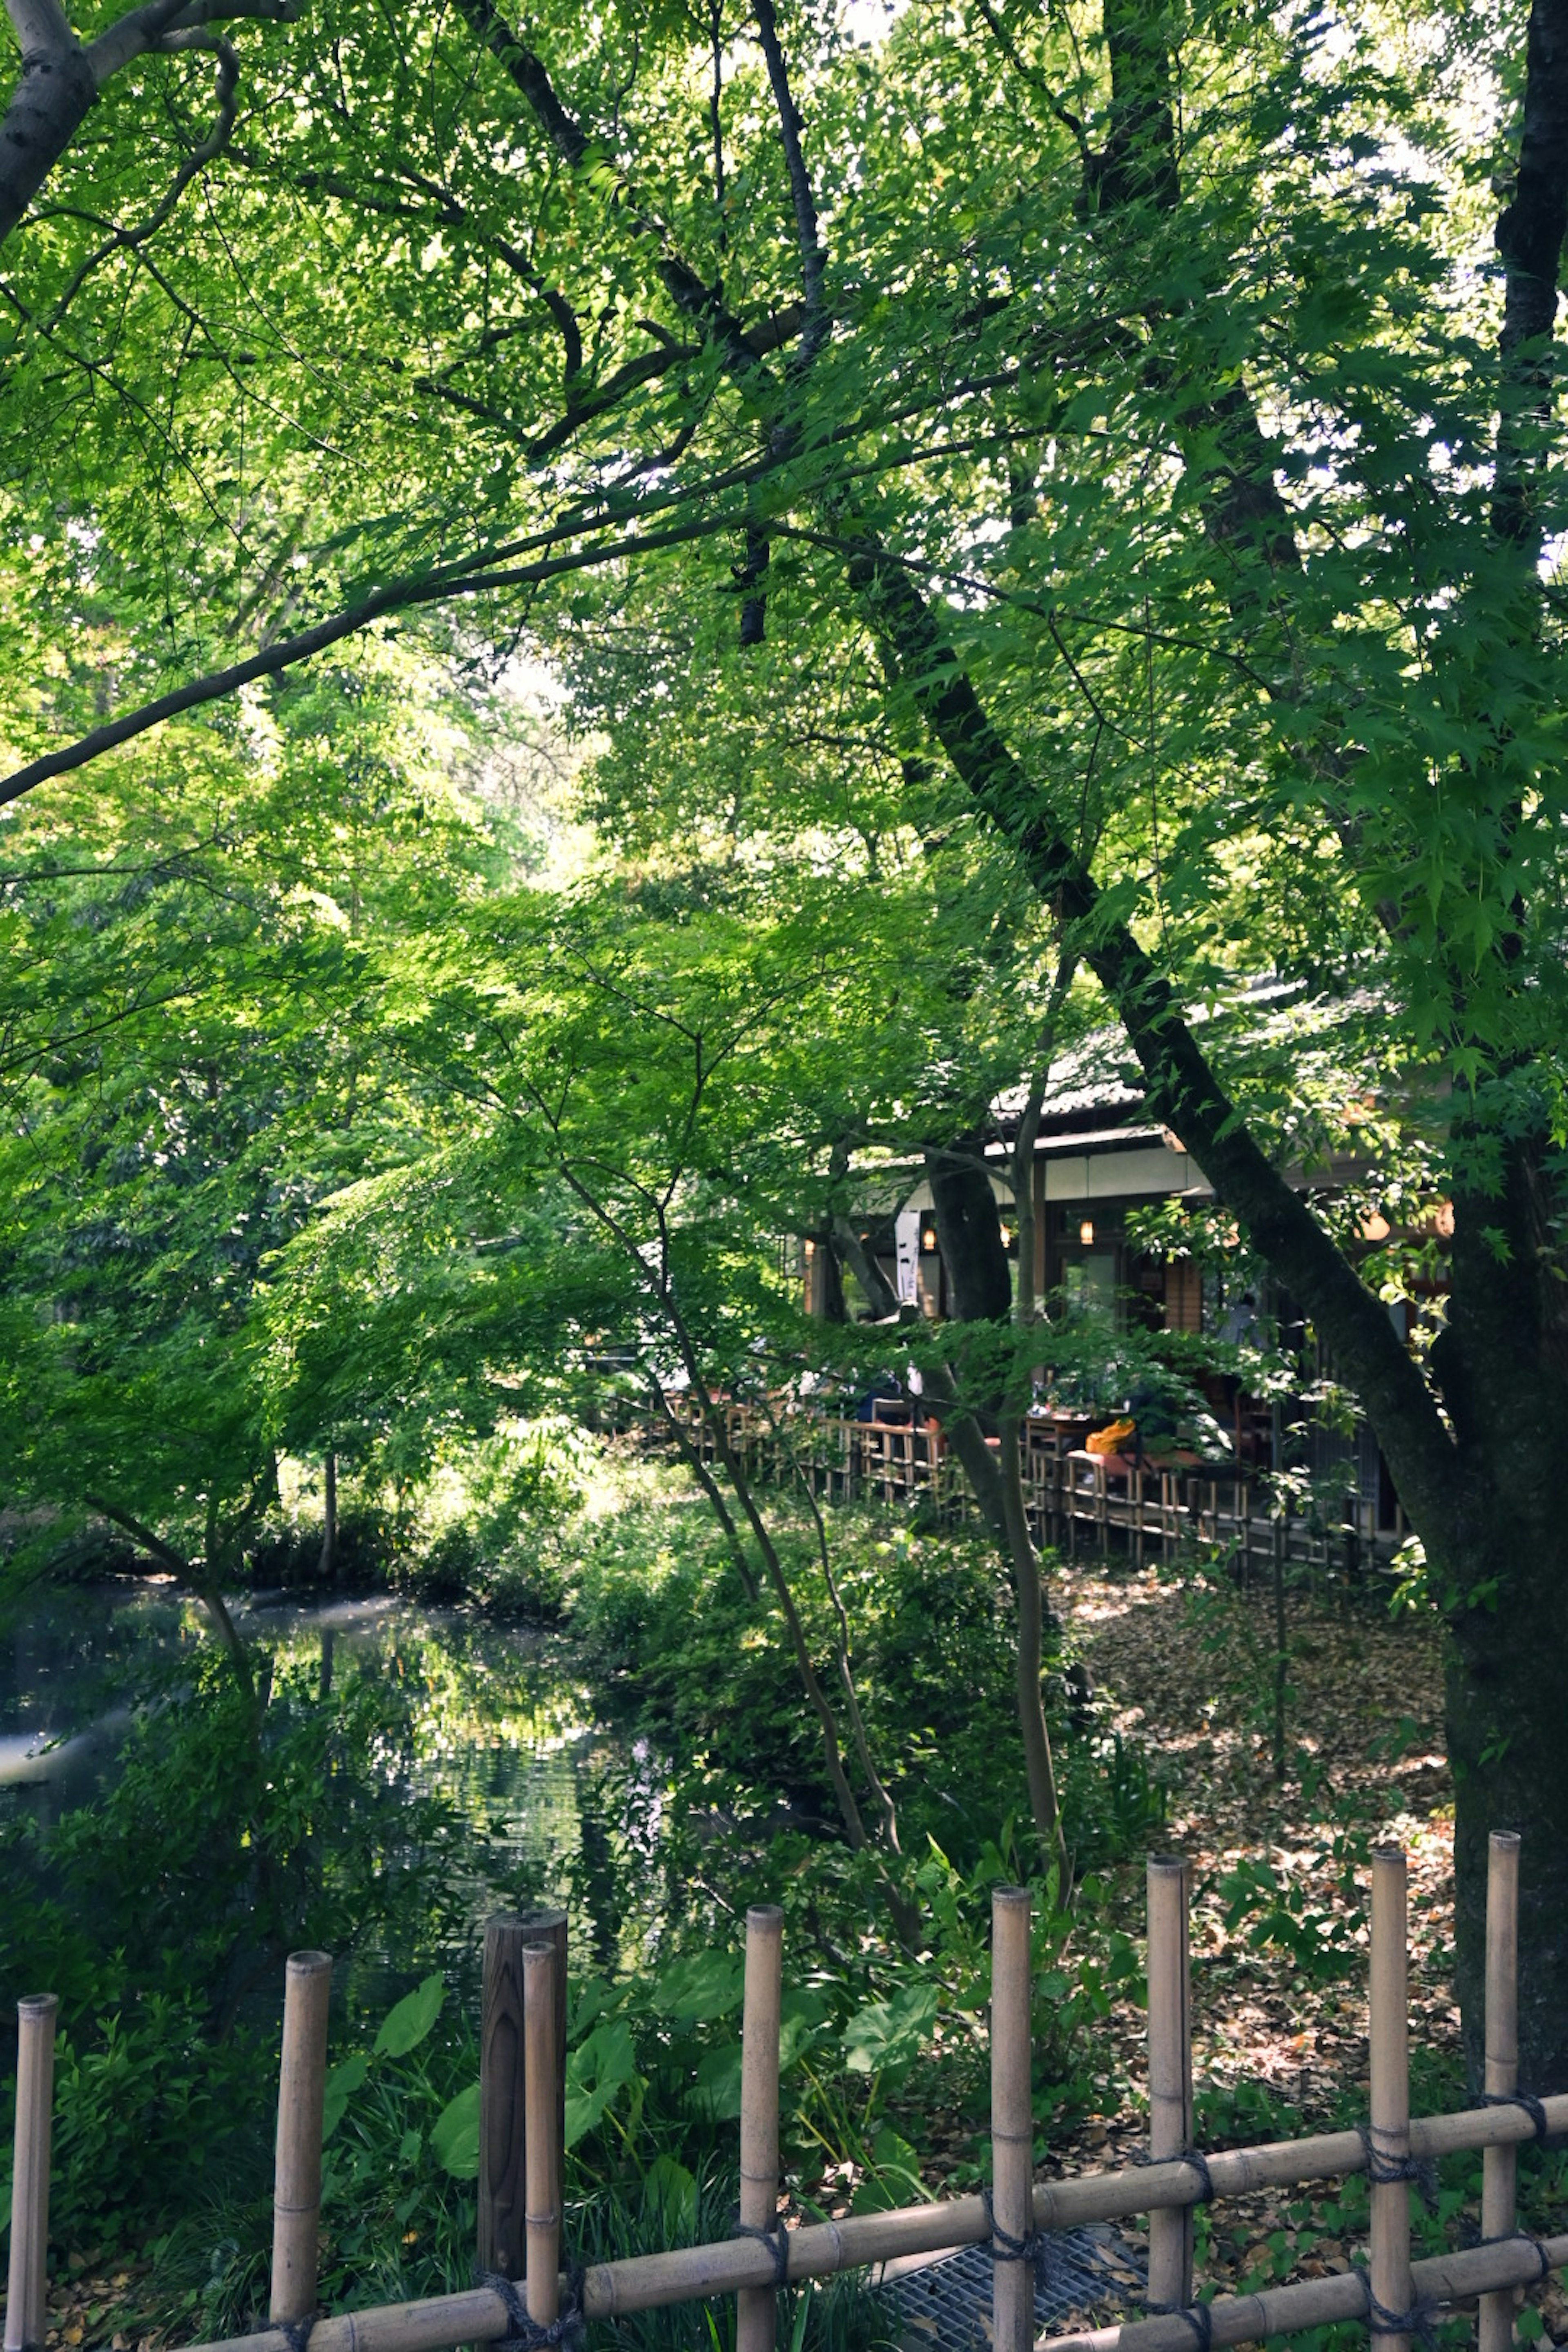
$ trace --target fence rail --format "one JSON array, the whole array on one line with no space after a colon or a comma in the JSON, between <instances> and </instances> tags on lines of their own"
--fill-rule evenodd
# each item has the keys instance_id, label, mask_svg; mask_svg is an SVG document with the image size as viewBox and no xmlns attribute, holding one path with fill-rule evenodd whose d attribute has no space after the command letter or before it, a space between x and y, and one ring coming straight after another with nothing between
<instances>
[{"instance_id":1,"label":"fence rail","mask_svg":"<svg viewBox=\"0 0 1568 2352\"><path fill-rule=\"evenodd\" d=\"M781 2287L896 2259L988 2243L993 2263L993 2340L999 2352L1026 2352L1034 2336L1029 2275L1054 2231L1150 2215L1149 2317L1045 2340L1055 2352L1200 2352L1336 2321L1363 2321L1390 2352L1405 2352L1437 2308L1479 2295L1482 2352L1513 2342L1513 2292L1568 2264L1568 2234L1538 2241L1515 2231L1515 2154L1521 2141L1568 2130L1568 2095L1538 2100L1519 2093L1516 2073L1518 1836L1491 1837L1487 1929L1486 2102L1481 2106L1415 2121L1409 2117L1405 1856L1392 1845L1373 1854L1370 1964L1370 2116L1363 2128L1207 2154L1193 2147L1187 1867L1179 1858L1151 1858L1149 1989L1150 2161L1045 2184L1032 2181L1030 1895L1019 1887L994 1890L991 2011L993 2186L987 2192L885 2212L788 2226L779 2212L778 2133L782 1914L768 1906L748 1912L742 2035L740 2235L592 2266L569 2294L562 2274L563 1945L557 1914L535 1915L542 1932L521 1944L521 2097L516 2033L489 2032L481 2063L480 2132L494 2179L521 2177L526 2187L525 2227L509 2266L473 2290L315 2319L327 1960L318 1953L294 1956L286 1976L269 2326L199 2352L442 2352L456 2345L500 2343L513 2352L564 2343L580 2325L716 2295L738 2297L738 2352L769 2352ZM1195 2204L1365 2172L1371 2177L1369 2265L1244 2295L1194 2299L1192 2212ZM22 2002L6 2352L31 2352L44 2342L54 2000L42 1995ZM1483 2150L1482 2243L1413 2264L1408 2189L1420 2162L1460 2150ZM487 1954L516 1981L515 1936L488 1937ZM498 2239L493 2211L479 2223L489 2260ZM507 2006L506 1991L487 1985L487 2018Z\"/></svg>"},{"instance_id":2,"label":"fence rail","mask_svg":"<svg viewBox=\"0 0 1568 2352\"><path fill-rule=\"evenodd\" d=\"M1110 1552L1114 1533L1142 1567L1152 1551L1166 1557L1184 1545L1211 1545L1234 1552L1247 1564L1281 1562L1352 1579L1388 1563L1407 1533L1401 1513L1391 1527L1380 1525L1375 1505L1349 1485L1304 1511L1291 1496L1279 1502L1255 1468L1091 1454L1047 1421L1027 1419L1022 1465L1026 1506L1035 1539L1067 1552ZM723 1444L750 1477L776 1484L805 1478L823 1499L925 1503L940 1524L952 1527L977 1520L976 1507L960 1464L938 1424L850 1420L793 1408L785 1413L722 1400L713 1408L723 1427ZM694 1401L675 1395L667 1400L694 1450L710 1465L721 1456L719 1433Z\"/></svg>"}]
</instances>

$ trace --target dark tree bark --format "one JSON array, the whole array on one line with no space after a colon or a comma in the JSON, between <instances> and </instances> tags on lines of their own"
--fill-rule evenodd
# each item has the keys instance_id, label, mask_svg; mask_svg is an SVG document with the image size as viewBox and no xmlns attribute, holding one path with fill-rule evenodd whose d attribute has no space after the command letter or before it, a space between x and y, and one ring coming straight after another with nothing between
<instances>
[{"instance_id":1,"label":"dark tree bark","mask_svg":"<svg viewBox=\"0 0 1568 2352\"><path fill-rule=\"evenodd\" d=\"M1011 1314L1012 1292L1007 1259L1001 1243L998 1206L984 1160L980 1136L971 1133L943 1147L928 1147L924 1156L927 1179L931 1192L938 1237L948 1280L950 1309L953 1319L965 1322L1006 1321Z\"/></svg>"},{"instance_id":2,"label":"dark tree bark","mask_svg":"<svg viewBox=\"0 0 1568 2352\"><path fill-rule=\"evenodd\" d=\"M47 21L52 13L41 7L28 11L26 30L17 26L23 41L22 74L0 125L0 241L11 234L57 162L71 143L97 97L97 84L90 63L61 16L58 31Z\"/></svg>"},{"instance_id":3,"label":"dark tree bark","mask_svg":"<svg viewBox=\"0 0 1568 2352\"><path fill-rule=\"evenodd\" d=\"M318 1564L318 1574L321 1580L331 1582L336 1581L338 1564L337 1456L334 1450L329 1449L324 1459L323 1492L323 1537Z\"/></svg>"},{"instance_id":4,"label":"dark tree bark","mask_svg":"<svg viewBox=\"0 0 1568 2352\"><path fill-rule=\"evenodd\" d=\"M884 1320L897 1317L900 1304L893 1286L889 1284L878 1258L867 1248L848 1218L836 1215L832 1224L832 1236L837 1251L860 1285L874 1319Z\"/></svg>"},{"instance_id":5,"label":"dark tree bark","mask_svg":"<svg viewBox=\"0 0 1568 2352\"><path fill-rule=\"evenodd\" d=\"M1066 1894L1066 1860L1058 1795L1041 1689L1044 1609L1039 1558L1029 1529L1021 1477L1019 1415L999 1383L976 1395L973 1374L961 1390L952 1373L932 1391L945 1432L962 1463L979 1507L1006 1561L1014 1583L1018 1631L1016 1651L1016 1699L1034 1825L1046 1853L1061 1862ZM933 1200L938 1242L946 1266L952 1320L1009 1329L1013 1294L997 1203L977 1133L943 1147L927 1147L924 1164ZM998 1440L995 1453L987 1442L986 1422Z\"/></svg>"}]
</instances>

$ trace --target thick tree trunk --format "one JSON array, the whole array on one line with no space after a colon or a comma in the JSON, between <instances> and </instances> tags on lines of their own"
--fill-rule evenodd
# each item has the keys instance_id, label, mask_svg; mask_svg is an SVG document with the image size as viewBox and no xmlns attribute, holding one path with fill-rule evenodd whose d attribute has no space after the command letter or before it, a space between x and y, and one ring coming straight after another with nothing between
<instances>
[{"instance_id":1,"label":"thick tree trunk","mask_svg":"<svg viewBox=\"0 0 1568 2352\"><path fill-rule=\"evenodd\" d=\"M1520 2063L1522 2087L1542 2095L1568 2088L1568 1706L1563 1693L1563 1668L1568 1658L1568 1522L1552 1470L1538 1463L1523 1471L1522 1487L1501 1505L1490 1480L1488 1529L1458 1563L1465 1575L1499 1589L1494 1605L1464 1611L1451 1628L1446 1689L1446 1742L1455 1781L1456 1973L1469 2079L1479 2089L1481 2076L1485 1911L1489 1832L1497 1828L1520 1832Z\"/></svg>"},{"instance_id":2,"label":"thick tree trunk","mask_svg":"<svg viewBox=\"0 0 1568 2352\"><path fill-rule=\"evenodd\" d=\"M98 96L92 67L74 37L56 45L42 46L25 55L21 77L0 124L0 242L16 227L53 167L71 143Z\"/></svg>"},{"instance_id":3,"label":"thick tree trunk","mask_svg":"<svg viewBox=\"0 0 1568 2352\"><path fill-rule=\"evenodd\" d=\"M981 1138L973 1133L955 1139L950 1146L927 1148L925 1166L946 1275L952 1318L963 1322L1006 1321L1011 1314L1012 1290L1005 1254L1001 1245L998 1207L982 1156Z\"/></svg>"},{"instance_id":4,"label":"thick tree trunk","mask_svg":"<svg viewBox=\"0 0 1568 2352\"><path fill-rule=\"evenodd\" d=\"M1568 2084L1568 1710L1562 1685L1568 1661L1568 1518L1561 1485L1568 1456L1568 1307L1553 1247L1561 1202L1551 1176L1548 1139L1515 1150L1500 1193L1456 1194L1451 1297L1446 1327L1434 1349L1434 1369L1454 1431L1462 1477L1457 1506L1438 1509L1420 1492L1401 1496L1426 1548L1434 1591L1449 1622L1446 1733L1456 1792L1457 1961L1471 2076L1479 2080L1488 1833L1507 1827L1521 1832L1520 2024L1521 2079L1530 2090L1555 2092Z\"/></svg>"}]
</instances>

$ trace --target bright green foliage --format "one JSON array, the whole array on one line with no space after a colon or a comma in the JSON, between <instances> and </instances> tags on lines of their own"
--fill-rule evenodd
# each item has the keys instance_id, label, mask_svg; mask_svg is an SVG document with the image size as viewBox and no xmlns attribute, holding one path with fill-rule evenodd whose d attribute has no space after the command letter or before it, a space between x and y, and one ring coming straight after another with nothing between
<instances>
[{"instance_id":1,"label":"bright green foliage","mask_svg":"<svg viewBox=\"0 0 1568 2352\"><path fill-rule=\"evenodd\" d=\"M405 1146L411 1114L379 1053L369 1009L386 984L388 950L412 928L450 918L497 860L484 840L460 821L407 727L363 708L347 675L333 693L310 688L293 699L287 733L259 728L252 764L176 787L148 807L111 800L86 824L80 809L32 807L9 825L0 906L5 943L0 1265L4 1269L0 1484L14 1503L43 1511L49 1542L91 1508L164 1550L206 1589L230 1574L277 1492L260 1309L272 1260L320 1198ZM308 1450L322 1451L335 1433L318 1423L297 1433Z\"/></svg>"}]
</instances>

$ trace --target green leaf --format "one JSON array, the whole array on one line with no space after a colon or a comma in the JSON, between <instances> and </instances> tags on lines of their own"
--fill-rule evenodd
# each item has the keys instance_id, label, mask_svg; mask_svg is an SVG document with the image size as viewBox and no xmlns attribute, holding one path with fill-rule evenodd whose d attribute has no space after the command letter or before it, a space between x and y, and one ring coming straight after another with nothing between
<instances>
[{"instance_id":1,"label":"green leaf","mask_svg":"<svg viewBox=\"0 0 1568 2352\"><path fill-rule=\"evenodd\" d=\"M566 2070L565 2146L570 2149L601 2121L621 2089L639 2080L630 2031L624 2020L616 2019L603 2023L569 2054Z\"/></svg>"},{"instance_id":2,"label":"green leaf","mask_svg":"<svg viewBox=\"0 0 1568 2352\"><path fill-rule=\"evenodd\" d=\"M696 2179L676 2158L665 2151L655 2158L644 2174L643 2189L645 2210L658 2237L666 2242L689 2242L696 2229L698 2197Z\"/></svg>"},{"instance_id":3,"label":"green leaf","mask_svg":"<svg viewBox=\"0 0 1568 2352\"><path fill-rule=\"evenodd\" d=\"M871 2148L872 2168L858 2186L851 2202L852 2212L884 2210L930 2198L920 2175L917 2151L889 2125L879 2129Z\"/></svg>"},{"instance_id":4,"label":"green leaf","mask_svg":"<svg viewBox=\"0 0 1568 2352\"><path fill-rule=\"evenodd\" d=\"M476 2082L457 2095L442 2111L430 2129L429 2142L436 2159L449 2176L461 2179L476 2179L479 2167L479 2084Z\"/></svg>"},{"instance_id":5,"label":"green leaf","mask_svg":"<svg viewBox=\"0 0 1568 2352\"><path fill-rule=\"evenodd\" d=\"M675 2023L704 2021L727 2016L740 2004L744 1986L740 1960L724 1953L706 1952L675 1963L656 1980L651 1994L654 2009Z\"/></svg>"},{"instance_id":6,"label":"green leaf","mask_svg":"<svg viewBox=\"0 0 1568 2352\"><path fill-rule=\"evenodd\" d=\"M323 2144L331 2137L341 2122L352 2096L363 2084L368 2073L370 2061L366 2053L353 2054L328 2072L324 2092L322 2135Z\"/></svg>"},{"instance_id":7,"label":"green leaf","mask_svg":"<svg viewBox=\"0 0 1568 2352\"><path fill-rule=\"evenodd\" d=\"M713 2120L732 2120L739 2116L741 2105L742 2050L739 2041L706 2053L697 2066L689 2097L695 2110Z\"/></svg>"},{"instance_id":8,"label":"green leaf","mask_svg":"<svg viewBox=\"0 0 1568 2352\"><path fill-rule=\"evenodd\" d=\"M879 2073L907 2065L917 2058L934 2024L940 2000L936 1987L914 1984L895 1994L889 2000L870 2003L851 2019L842 2038L846 2066L852 2072L863 2074Z\"/></svg>"},{"instance_id":9,"label":"green leaf","mask_svg":"<svg viewBox=\"0 0 1568 2352\"><path fill-rule=\"evenodd\" d=\"M384 2021L374 2044L374 2054L399 2057L410 2052L427 2037L444 2003L445 1990L441 1975L434 1973L395 2004Z\"/></svg>"}]
</instances>

